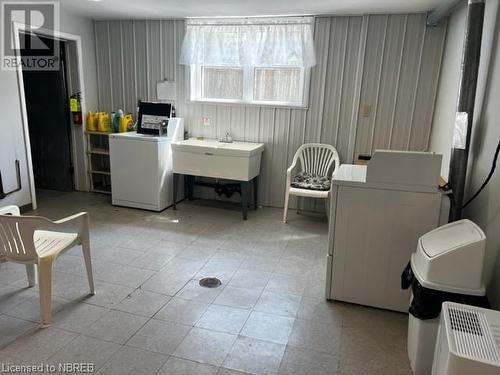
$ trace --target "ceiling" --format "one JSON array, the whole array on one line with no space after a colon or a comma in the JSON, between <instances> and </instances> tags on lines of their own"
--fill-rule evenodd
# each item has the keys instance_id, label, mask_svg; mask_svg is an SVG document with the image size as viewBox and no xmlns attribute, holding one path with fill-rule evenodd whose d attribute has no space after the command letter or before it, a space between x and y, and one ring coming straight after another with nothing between
<instances>
[{"instance_id":1,"label":"ceiling","mask_svg":"<svg viewBox=\"0 0 500 375\"><path fill-rule=\"evenodd\" d=\"M154 19L177 18L208 16L235 16L292 15L343 14L390 13L401 13L426 12L449 0L103 0L99 1L91 0L60 0L61 7L66 10L96 19Z\"/></svg>"}]
</instances>

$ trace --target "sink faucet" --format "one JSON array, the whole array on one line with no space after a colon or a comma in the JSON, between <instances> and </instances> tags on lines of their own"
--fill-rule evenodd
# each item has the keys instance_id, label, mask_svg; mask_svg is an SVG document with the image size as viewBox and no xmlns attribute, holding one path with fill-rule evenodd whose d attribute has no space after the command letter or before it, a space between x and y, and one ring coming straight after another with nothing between
<instances>
[{"instance_id":1,"label":"sink faucet","mask_svg":"<svg viewBox=\"0 0 500 375\"><path fill-rule=\"evenodd\" d=\"M218 141L225 143L232 143L233 141L233 140L230 134L230 131L228 130L223 138L222 138Z\"/></svg>"}]
</instances>

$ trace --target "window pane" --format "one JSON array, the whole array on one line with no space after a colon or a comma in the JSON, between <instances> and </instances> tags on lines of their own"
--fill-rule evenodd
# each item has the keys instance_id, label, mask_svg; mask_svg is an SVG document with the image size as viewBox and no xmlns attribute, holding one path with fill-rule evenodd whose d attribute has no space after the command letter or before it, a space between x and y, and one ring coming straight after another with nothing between
<instances>
[{"instance_id":1,"label":"window pane","mask_svg":"<svg viewBox=\"0 0 500 375\"><path fill-rule=\"evenodd\" d=\"M301 68L255 68L255 76L254 99L258 101L268 101L291 102L301 102Z\"/></svg>"},{"instance_id":2,"label":"window pane","mask_svg":"<svg viewBox=\"0 0 500 375\"><path fill-rule=\"evenodd\" d=\"M208 99L232 99L241 100L243 96L243 71L240 69L234 68L225 68L203 67L202 70L202 88L203 98Z\"/></svg>"}]
</instances>

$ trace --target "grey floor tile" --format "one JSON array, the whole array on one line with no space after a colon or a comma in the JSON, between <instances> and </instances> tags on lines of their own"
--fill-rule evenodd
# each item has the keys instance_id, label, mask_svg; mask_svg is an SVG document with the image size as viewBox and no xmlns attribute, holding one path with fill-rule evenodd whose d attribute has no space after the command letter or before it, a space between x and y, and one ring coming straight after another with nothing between
<instances>
[{"instance_id":1,"label":"grey floor tile","mask_svg":"<svg viewBox=\"0 0 500 375\"><path fill-rule=\"evenodd\" d=\"M185 300L177 297L173 297L155 316L156 319L170 321L188 325L194 325L200 318L207 309L209 305L207 303L194 301Z\"/></svg>"},{"instance_id":2,"label":"grey floor tile","mask_svg":"<svg viewBox=\"0 0 500 375\"><path fill-rule=\"evenodd\" d=\"M324 298L316 298L304 296L301 301L297 316L301 319L322 321L328 323L341 325L343 320L343 311L342 304L337 302L328 301Z\"/></svg>"},{"instance_id":3,"label":"grey floor tile","mask_svg":"<svg viewBox=\"0 0 500 375\"><path fill-rule=\"evenodd\" d=\"M179 257L176 257L172 259L162 268L161 272L166 273L173 273L179 276L191 278L205 265L205 261L196 260L183 258Z\"/></svg>"},{"instance_id":4,"label":"grey floor tile","mask_svg":"<svg viewBox=\"0 0 500 375\"><path fill-rule=\"evenodd\" d=\"M60 350L48 359L47 363L53 364L68 363L93 363L96 370L100 369L109 359L112 355L120 349L120 345L114 343L80 335L80 336L75 339L66 345Z\"/></svg>"},{"instance_id":5,"label":"grey floor tile","mask_svg":"<svg viewBox=\"0 0 500 375\"><path fill-rule=\"evenodd\" d=\"M189 281L191 277L174 273L166 272L162 270L157 273L142 285L142 289L148 291L159 293L171 296L173 296L183 288Z\"/></svg>"},{"instance_id":6,"label":"grey floor tile","mask_svg":"<svg viewBox=\"0 0 500 375\"><path fill-rule=\"evenodd\" d=\"M0 315L0 333L1 331L0 340L0 350L4 347L9 344L29 330L34 328L38 326L36 323L27 321L4 315Z\"/></svg>"},{"instance_id":7,"label":"grey floor tile","mask_svg":"<svg viewBox=\"0 0 500 375\"><path fill-rule=\"evenodd\" d=\"M8 310L14 308L18 305L26 301L38 296L38 292L36 288L20 287L14 287L5 285L0 288L0 313L3 313Z\"/></svg>"},{"instance_id":8,"label":"grey floor tile","mask_svg":"<svg viewBox=\"0 0 500 375\"><path fill-rule=\"evenodd\" d=\"M291 294L270 292L265 290L260 297L257 303L254 308L257 311L286 316L295 317L300 306L301 296Z\"/></svg>"},{"instance_id":9,"label":"grey floor tile","mask_svg":"<svg viewBox=\"0 0 500 375\"><path fill-rule=\"evenodd\" d=\"M241 269L258 271L263 272L273 272L279 262L279 258L272 258L259 256L251 255L244 260L241 265Z\"/></svg>"},{"instance_id":10,"label":"grey floor tile","mask_svg":"<svg viewBox=\"0 0 500 375\"><path fill-rule=\"evenodd\" d=\"M295 347L337 355L339 354L340 345L342 334L342 327L337 325L314 321L296 319L291 333L289 339L288 344Z\"/></svg>"},{"instance_id":11,"label":"grey floor tile","mask_svg":"<svg viewBox=\"0 0 500 375\"><path fill-rule=\"evenodd\" d=\"M65 331L52 327L42 329L37 327L28 331L4 348L3 353L15 358L21 362L37 364L42 362L47 359L61 349L78 336L78 334ZM50 346L46 344L50 342Z\"/></svg>"},{"instance_id":12,"label":"grey floor tile","mask_svg":"<svg viewBox=\"0 0 500 375\"><path fill-rule=\"evenodd\" d=\"M274 271L275 272L280 274L284 274L294 276L301 276L309 274L311 264L310 260L299 257L289 257L287 258L281 258L279 262Z\"/></svg>"},{"instance_id":13,"label":"grey floor tile","mask_svg":"<svg viewBox=\"0 0 500 375\"><path fill-rule=\"evenodd\" d=\"M228 285L234 287L263 289L267 284L272 274L269 272L255 271L251 270L239 269L234 275Z\"/></svg>"},{"instance_id":14,"label":"grey floor tile","mask_svg":"<svg viewBox=\"0 0 500 375\"><path fill-rule=\"evenodd\" d=\"M40 321L40 300L38 295L25 300L25 301L16 305L11 308L7 308L4 310L4 314L17 318L30 321L37 323ZM63 308L69 302L63 299L56 296L52 296L52 304L51 309L53 315Z\"/></svg>"},{"instance_id":15,"label":"grey floor tile","mask_svg":"<svg viewBox=\"0 0 500 375\"><path fill-rule=\"evenodd\" d=\"M216 288L209 288L200 286L198 280L191 280L176 294L176 298L177 297L188 300L192 300L200 302L210 303L214 301L221 292L224 289L220 287Z\"/></svg>"},{"instance_id":16,"label":"grey floor tile","mask_svg":"<svg viewBox=\"0 0 500 375\"><path fill-rule=\"evenodd\" d=\"M133 260L137 258L143 254L142 252L122 247L106 245L94 245L91 250L91 255L94 260L99 263L102 262L106 262L118 264L122 265L126 265L133 262Z\"/></svg>"},{"instance_id":17,"label":"grey floor tile","mask_svg":"<svg viewBox=\"0 0 500 375\"><path fill-rule=\"evenodd\" d=\"M306 276L295 276L279 274L274 273L270 279L265 289L269 291L276 292L281 292L299 295L303 294L306 286L307 278Z\"/></svg>"},{"instance_id":18,"label":"grey floor tile","mask_svg":"<svg viewBox=\"0 0 500 375\"><path fill-rule=\"evenodd\" d=\"M255 374L277 374L285 349L285 345L278 344L254 339L246 337L238 337L238 338L223 364L223 367L244 372Z\"/></svg>"},{"instance_id":19,"label":"grey floor tile","mask_svg":"<svg viewBox=\"0 0 500 375\"><path fill-rule=\"evenodd\" d=\"M231 334L207 330L195 327L189 333L174 353L174 356L203 363L220 366L229 352L237 336Z\"/></svg>"},{"instance_id":20,"label":"grey floor tile","mask_svg":"<svg viewBox=\"0 0 500 375\"><path fill-rule=\"evenodd\" d=\"M175 254L171 254L168 252L162 252L159 250L154 251L150 250L138 257L133 259L129 263L129 265L134 267L156 271L161 270L170 260L174 258Z\"/></svg>"},{"instance_id":21,"label":"grey floor tile","mask_svg":"<svg viewBox=\"0 0 500 375\"><path fill-rule=\"evenodd\" d=\"M157 375L213 375L217 374L218 368L215 366L195 362L179 358L174 357L170 357L167 362L160 370Z\"/></svg>"},{"instance_id":22,"label":"grey floor tile","mask_svg":"<svg viewBox=\"0 0 500 375\"><path fill-rule=\"evenodd\" d=\"M157 372L167 360L168 356L139 349L125 346L124 346L119 349L101 369L98 373L100 375L121 375L125 374L136 375L147 375L156 374Z\"/></svg>"},{"instance_id":23,"label":"grey floor tile","mask_svg":"<svg viewBox=\"0 0 500 375\"><path fill-rule=\"evenodd\" d=\"M250 314L249 310L233 308L231 307L216 305L211 305L196 324L197 327L229 333L239 334Z\"/></svg>"},{"instance_id":24,"label":"grey floor tile","mask_svg":"<svg viewBox=\"0 0 500 375\"><path fill-rule=\"evenodd\" d=\"M338 357L323 353L316 352L309 350L301 349L288 346L285 351L285 353L281 363L279 373L283 375L308 375L312 374L317 375L333 375L337 374L339 362Z\"/></svg>"},{"instance_id":25,"label":"grey floor tile","mask_svg":"<svg viewBox=\"0 0 500 375\"><path fill-rule=\"evenodd\" d=\"M110 341L120 344L123 344L147 322L147 318L119 311L112 310L108 312L89 327L84 333L86 335L103 340Z\"/></svg>"},{"instance_id":26,"label":"grey floor tile","mask_svg":"<svg viewBox=\"0 0 500 375\"><path fill-rule=\"evenodd\" d=\"M4 262L0 264L0 284L9 285L18 282L25 285L27 288L28 282L26 272L26 268L24 265L11 262Z\"/></svg>"},{"instance_id":27,"label":"grey floor tile","mask_svg":"<svg viewBox=\"0 0 500 375\"><path fill-rule=\"evenodd\" d=\"M87 291L86 293L79 292L79 297L74 295L73 294L74 300L80 300L83 302L109 308L113 307L117 305L127 296L135 290L129 287L113 284L108 283L97 280L95 280L96 295L89 295ZM73 298L65 298L69 299L73 300Z\"/></svg>"},{"instance_id":28,"label":"grey floor tile","mask_svg":"<svg viewBox=\"0 0 500 375\"><path fill-rule=\"evenodd\" d=\"M166 295L147 291L140 289L136 289L133 293L129 295L118 304L114 309L147 317L151 317L159 311L172 297Z\"/></svg>"},{"instance_id":29,"label":"grey floor tile","mask_svg":"<svg viewBox=\"0 0 500 375\"><path fill-rule=\"evenodd\" d=\"M248 374L248 373L235 370L229 369L222 367L220 367L217 373L217 375L244 375Z\"/></svg>"},{"instance_id":30,"label":"grey floor tile","mask_svg":"<svg viewBox=\"0 0 500 375\"><path fill-rule=\"evenodd\" d=\"M286 344L288 340L294 324L294 318L254 311L251 314L241 332L241 335L258 339L274 342L280 344Z\"/></svg>"},{"instance_id":31,"label":"grey floor tile","mask_svg":"<svg viewBox=\"0 0 500 375\"><path fill-rule=\"evenodd\" d=\"M84 331L100 318L106 314L109 310L109 309L98 306L76 302L71 302L63 307L56 313L52 316L52 325L59 328L70 331L80 333Z\"/></svg>"},{"instance_id":32,"label":"grey floor tile","mask_svg":"<svg viewBox=\"0 0 500 375\"><path fill-rule=\"evenodd\" d=\"M152 319L147 322L127 343L128 346L135 347L154 352L166 354L172 354L182 341L191 329L192 327L172 322L169 322Z\"/></svg>"},{"instance_id":33,"label":"grey floor tile","mask_svg":"<svg viewBox=\"0 0 500 375\"><path fill-rule=\"evenodd\" d=\"M216 247L210 247L205 244L191 244L179 251L177 257L195 260L198 261L207 261L216 253L217 249Z\"/></svg>"},{"instance_id":34,"label":"grey floor tile","mask_svg":"<svg viewBox=\"0 0 500 375\"><path fill-rule=\"evenodd\" d=\"M256 303L259 297L260 297L261 291L257 289L238 288L227 286L215 300L214 303L238 308L251 309Z\"/></svg>"},{"instance_id":35,"label":"grey floor tile","mask_svg":"<svg viewBox=\"0 0 500 375\"><path fill-rule=\"evenodd\" d=\"M156 273L154 271L112 263L102 262L95 262L93 267L94 271L94 278L108 283L121 285L135 289L141 285L152 276Z\"/></svg>"}]
</instances>

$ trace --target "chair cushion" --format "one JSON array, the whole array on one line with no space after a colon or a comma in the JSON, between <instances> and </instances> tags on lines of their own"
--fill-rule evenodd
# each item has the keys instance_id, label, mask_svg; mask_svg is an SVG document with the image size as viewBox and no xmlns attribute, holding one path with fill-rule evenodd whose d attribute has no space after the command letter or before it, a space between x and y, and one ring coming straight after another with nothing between
<instances>
[{"instance_id":1,"label":"chair cushion","mask_svg":"<svg viewBox=\"0 0 500 375\"><path fill-rule=\"evenodd\" d=\"M307 172L301 172L297 174L291 184L292 187L296 188L321 191L326 191L330 189L331 182L328 177L315 174Z\"/></svg>"}]
</instances>

